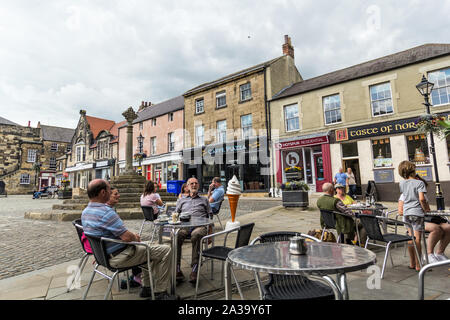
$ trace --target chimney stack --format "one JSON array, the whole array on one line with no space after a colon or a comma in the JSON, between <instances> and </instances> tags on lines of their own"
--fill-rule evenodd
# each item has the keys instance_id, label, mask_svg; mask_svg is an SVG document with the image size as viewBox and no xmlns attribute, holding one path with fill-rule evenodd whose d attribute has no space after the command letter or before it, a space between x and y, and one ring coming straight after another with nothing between
<instances>
[{"instance_id":1,"label":"chimney stack","mask_svg":"<svg viewBox=\"0 0 450 320\"><path fill-rule=\"evenodd\" d=\"M140 107L138 108L138 112L143 110L152 105L151 102L142 101Z\"/></svg>"},{"instance_id":2,"label":"chimney stack","mask_svg":"<svg viewBox=\"0 0 450 320\"><path fill-rule=\"evenodd\" d=\"M291 44L291 38L287 35L284 36L285 42L282 46L283 55L288 55L292 57L294 60L294 49L292 45Z\"/></svg>"}]
</instances>

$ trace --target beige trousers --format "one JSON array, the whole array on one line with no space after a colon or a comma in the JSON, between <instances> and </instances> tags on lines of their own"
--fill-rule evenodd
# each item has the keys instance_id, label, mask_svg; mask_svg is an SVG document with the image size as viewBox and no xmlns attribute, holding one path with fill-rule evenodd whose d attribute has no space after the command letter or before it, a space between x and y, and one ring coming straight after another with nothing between
<instances>
[{"instance_id":1,"label":"beige trousers","mask_svg":"<svg viewBox=\"0 0 450 320\"><path fill-rule=\"evenodd\" d=\"M150 246L150 261L155 291L156 293L168 291L170 283L169 284L172 267L171 254L171 248L167 245L152 244L149 242L143 242ZM117 268L122 268L147 263L147 251L145 246L130 246L116 256L111 258L109 262L112 267ZM142 279L144 287L150 287L150 282L148 272L143 269L142 272Z\"/></svg>"}]
</instances>

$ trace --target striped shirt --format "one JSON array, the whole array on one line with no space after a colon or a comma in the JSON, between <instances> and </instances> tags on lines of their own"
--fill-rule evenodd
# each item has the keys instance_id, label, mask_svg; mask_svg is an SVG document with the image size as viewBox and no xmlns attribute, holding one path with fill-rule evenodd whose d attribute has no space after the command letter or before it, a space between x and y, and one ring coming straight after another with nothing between
<instances>
[{"instance_id":1,"label":"striped shirt","mask_svg":"<svg viewBox=\"0 0 450 320\"><path fill-rule=\"evenodd\" d=\"M120 236L127 230L123 222L113 208L103 203L89 202L88 206L83 210L81 218L85 234L100 237L116 239L120 240ZM112 243L107 243L107 254L110 254L126 246L122 244Z\"/></svg>"}]
</instances>

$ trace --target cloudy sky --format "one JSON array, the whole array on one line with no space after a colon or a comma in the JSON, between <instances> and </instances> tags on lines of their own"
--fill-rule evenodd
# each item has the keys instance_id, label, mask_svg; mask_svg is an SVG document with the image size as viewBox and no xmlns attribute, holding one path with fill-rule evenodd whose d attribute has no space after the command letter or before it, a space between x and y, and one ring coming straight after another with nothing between
<instances>
[{"instance_id":1,"label":"cloudy sky","mask_svg":"<svg viewBox=\"0 0 450 320\"><path fill-rule=\"evenodd\" d=\"M92 0L64 1L0 0L0 116L26 126L29 120L34 128L37 123L74 128L79 118L79 109L86 109L88 115L119 121L123 120L121 113L131 105L136 109L141 101L161 102L179 95L200 84L280 56L285 33L290 36L295 50L296 65L302 76L306 79L426 43L450 43L450 0L408 1L262 0L188 0L143 1L139 0Z\"/></svg>"}]
</instances>

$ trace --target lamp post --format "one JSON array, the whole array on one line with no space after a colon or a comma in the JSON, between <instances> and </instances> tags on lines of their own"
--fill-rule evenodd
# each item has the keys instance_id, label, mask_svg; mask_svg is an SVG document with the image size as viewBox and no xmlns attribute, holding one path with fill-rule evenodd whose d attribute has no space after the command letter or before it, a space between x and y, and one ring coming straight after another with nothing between
<instances>
[{"instance_id":1,"label":"lamp post","mask_svg":"<svg viewBox=\"0 0 450 320\"><path fill-rule=\"evenodd\" d=\"M39 160L39 153L36 153L36 156L35 161L33 165L33 168L35 172L35 185L37 189L38 192L39 190L38 181L38 177L40 173L41 169L41 164Z\"/></svg>"},{"instance_id":2,"label":"lamp post","mask_svg":"<svg viewBox=\"0 0 450 320\"><path fill-rule=\"evenodd\" d=\"M142 171L141 164L143 156L143 144L144 138L141 133L140 134L137 138L138 142L138 150L139 158L138 156L139 163L139 167L141 168L139 173L142 175Z\"/></svg>"},{"instance_id":3,"label":"lamp post","mask_svg":"<svg viewBox=\"0 0 450 320\"><path fill-rule=\"evenodd\" d=\"M435 152L435 148L433 132L430 132L430 152L433 159L433 163L436 183L435 182L436 188L436 204L438 210L445 210L445 204L440 185L438 170L437 165L437 161ZM433 89L434 84L428 81L424 74L420 83L416 85L416 87L425 100L425 103L423 103L426 107L426 111L428 115L431 115L430 108L431 104L429 102L429 97Z\"/></svg>"}]
</instances>

